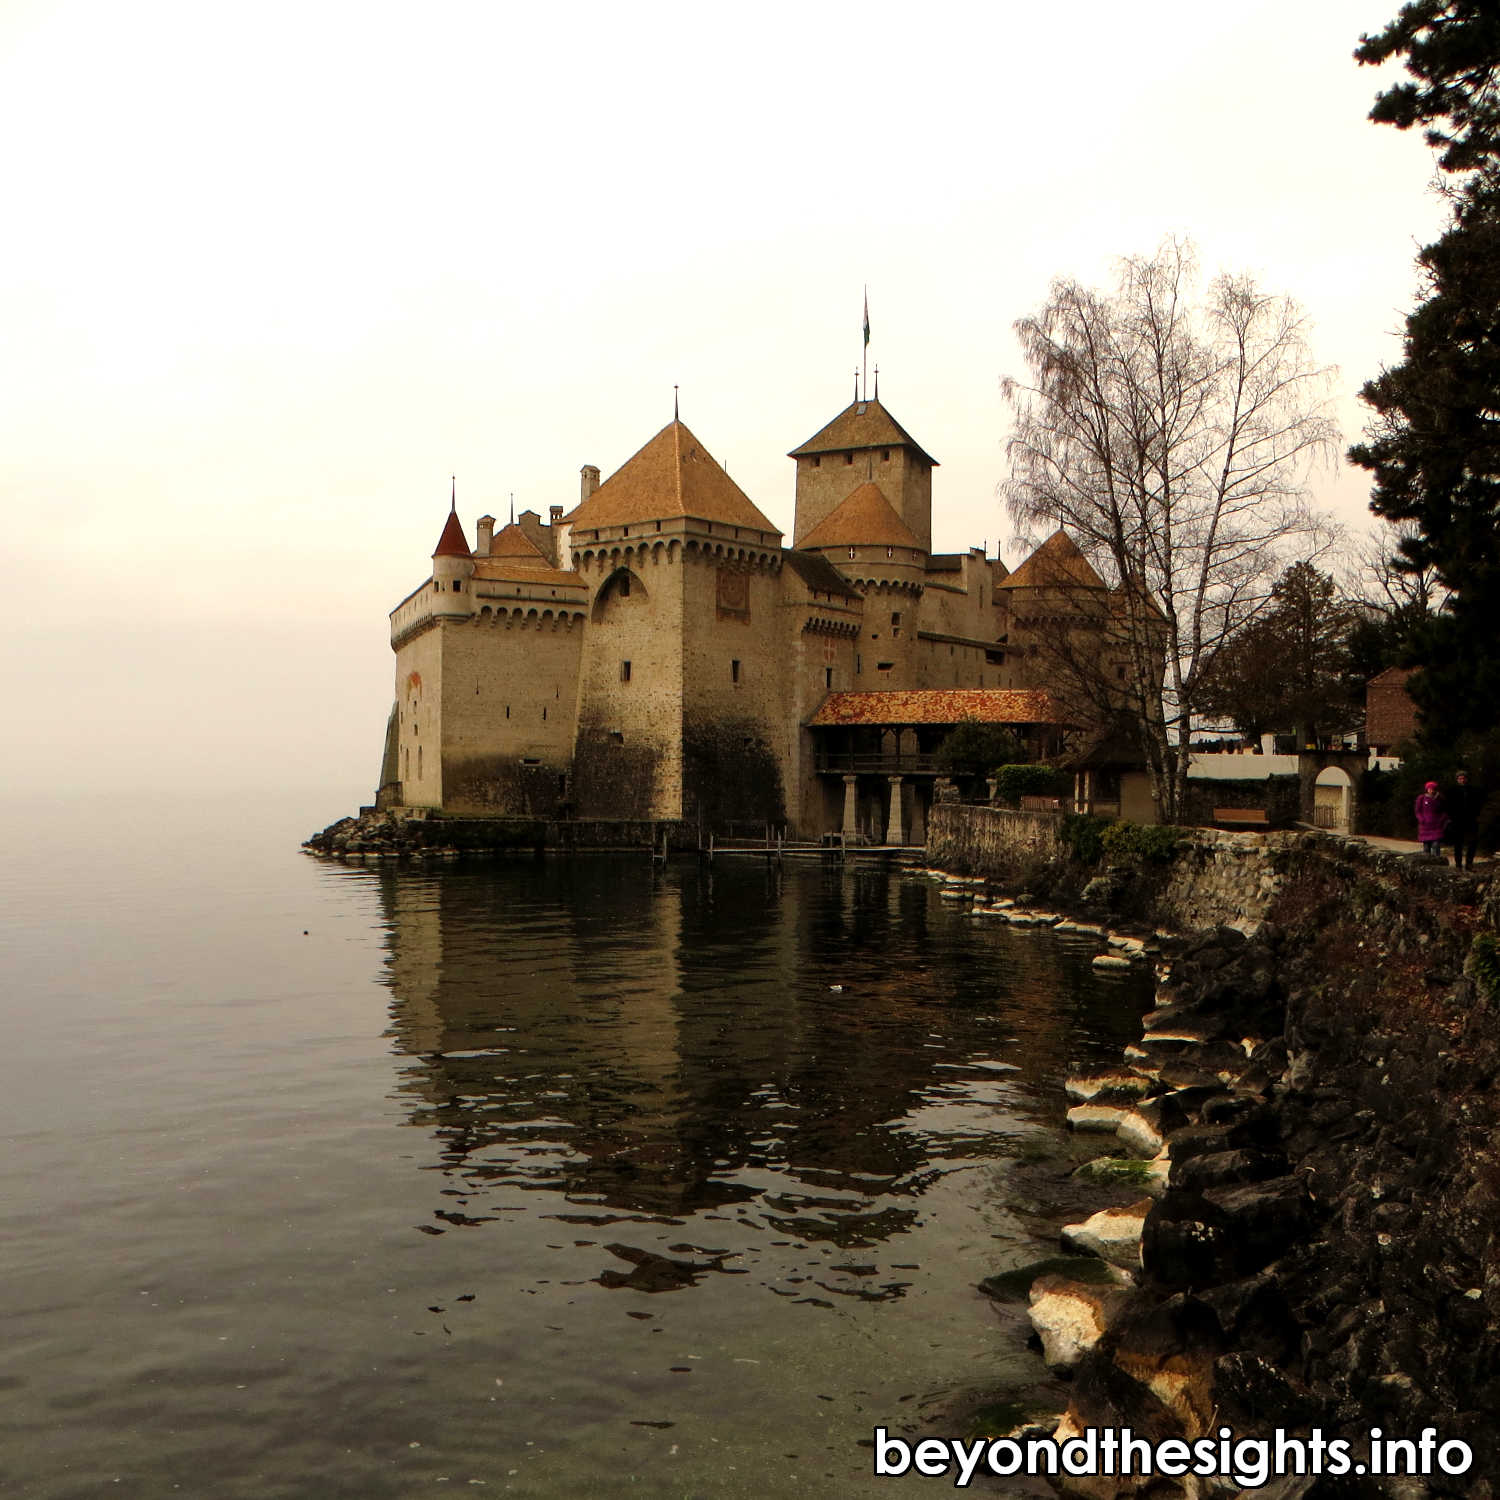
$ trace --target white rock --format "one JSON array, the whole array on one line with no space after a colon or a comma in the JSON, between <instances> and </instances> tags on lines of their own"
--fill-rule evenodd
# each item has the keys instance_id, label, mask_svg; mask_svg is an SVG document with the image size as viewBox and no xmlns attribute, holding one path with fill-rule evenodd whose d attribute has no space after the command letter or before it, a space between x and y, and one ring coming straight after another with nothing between
<instances>
[{"instance_id":1,"label":"white rock","mask_svg":"<svg viewBox=\"0 0 1500 1500\"><path fill-rule=\"evenodd\" d=\"M1132 962L1126 957L1109 954L1101 954L1094 957L1091 965L1098 970L1128 970Z\"/></svg>"},{"instance_id":2,"label":"white rock","mask_svg":"<svg viewBox=\"0 0 1500 1500\"><path fill-rule=\"evenodd\" d=\"M1086 1285L1070 1281L1060 1275L1041 1276L1031 1285L1029 1312L1032 1324L1042 1342L1045 1362L1052 1369L1070 1369L1099 1340L1129 1294L1119 1289Z\"/></svg>"},{"instance_id":3,"label":"white rock","mask_svg":"<svg viewBox=\"0 0 1500 1500\"><path fill-rule=\"evenodd\" d=\"M1135 1109L1125 1112L1117 1128L1118 1139L1142 1156L1153 1157L1163 1149L1165 1138L1155 1125Z\"/></svg>"},{"instance_id":4,"label":"white rock","mask_svg":"<svg viewBox=\"0 0 1500 1500\"><path fill-rule=\"evenodd\" d=\"M1082 1103L1069 1108L1066 1117L1069 1128L1076 1131L1106 1133L1117 1131L1128 1113L1134 1112L1123 1106Z\"/></svg>"},{"instance_id":5,"label":"white rock","mask_svg":"<svg viewBox=\"0 0 1500 1500\"><path fill-rule=\"evenodd\" d=\"M1127 1206L1103 1209L1081 1223L1066 1225L1061 1231L1061 1239L1066 1248L1095 1255L1113 1265L1132 1271L1140 1269L1140 1243L1145 1218L1151 1207L1151 1198L1146 1198Z\"/></svg>"}]
</instances>

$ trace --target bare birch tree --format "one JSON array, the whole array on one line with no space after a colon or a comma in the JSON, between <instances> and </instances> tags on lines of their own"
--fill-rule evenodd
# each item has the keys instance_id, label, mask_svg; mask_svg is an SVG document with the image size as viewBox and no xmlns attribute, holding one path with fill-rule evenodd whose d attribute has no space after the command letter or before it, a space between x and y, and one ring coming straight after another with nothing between
<instances>
[{"instance_id":1,"label":"bare birch tree","mask_svg":"<svg viewBox=\"0 0 1500 1500\"><path fill-rule=\"evenodd\" d=\"M1128 675L1119 698L1133 705L1154 795L1163 820L1175 821L1185 801L1189 743L1204 669L1216 651L1266 607L1272 582L1288 561L1319 555L1326 527L1310 506L1307 481L1314 462L1335 455L1338 431L1328 412L1331 371L1312 362L1302 313L1291 299L1264 293L1246 276L1219 275L1199 298L1192 247L1169 240L1152 256L1122 260L1115 288L1101 292L1068 280L1055 281L1041 313L1015 324L1030 376L1002 382L1014 419L1004 496L1020 532L1032 537L1064 527L1113 590L1115 618Z\"/></svg>"}]
</instances>

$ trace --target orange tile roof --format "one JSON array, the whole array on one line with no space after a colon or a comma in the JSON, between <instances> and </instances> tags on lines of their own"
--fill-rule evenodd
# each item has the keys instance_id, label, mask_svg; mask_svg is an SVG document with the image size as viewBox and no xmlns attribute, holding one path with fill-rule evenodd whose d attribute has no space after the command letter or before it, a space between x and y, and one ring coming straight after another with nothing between
<instances>
[{"instance_id":1,"label":"orange tile roof","mask_svg":"<svg viewBox=\"0 0 1500 1500\"><path fill-rule=\"evenodd\" d=\"M1065 531L1059 529L1013 572L995 584L1000 589L1032 587L1106 589L1106 585Z\"/></svg>"},{"instance_id":2,"label":"orange tile roof","mask_svg":"<svg viewBox=\"0 0 1500 1500\"><path fill-rule=\"evenodd\" d=\"M798 544L803 549L851 545L892 545L923 551L922 544L901 519L877 484L867 481L854 490Z\"/></svg>"},{"instance_id":3,"label":"orange tile roof","mask_svg":"<svg viewBox=\"0 0 1500 1500\"><path fill-rule=\"evenodd\" d=\"M878 447L908 446L930 465L937 466L937 461L926 454L877 399L854 402L811 438L788 454L794 458L832 452Z\"/></svg>"},{"instance_id":4,"label":"orange tile roof","mask_svg":"<svg viewBox=\"0 0 1500 1500\"><path fill-rule=\"evenodd\" d=\"M674 419L564 519L575 531L631 524L647 520L686 517L749 529L776 536L781 534L725 472L684 424Z\"/></svg>"},{"instance_id":5,"label":"orange tile roof","mask_svg":"<svg viewBox=\"0 0 1500 1500\"><path fill-rule=\"evenodd\" d=\"M511 522L492 537L489 556L519 559L537 559L547 563L545 555L517 522Z\"/></svg>"},{"instance_id":6,"label":"orange tile roof","mask_svg":"<svg viewBox=\"0 0 1500 1500\"><path fill-rule=\"evenodd\" d=\"M432 557L449 556L470 557L470 549L461 523L455 509L451 509Z\"/></svg>"},{"instance_id":7,"label":"orange tile roof","mask_svg":"<svg viewBox=\"0 0 1500 1500\"><path fill-rule=\"evenodd\" d=\"M577 589L587 589L587 582L577 573L557 570L538 554L535 566L525 557L481 557L474 560L474 580L479 581L495 581L570 587Z\"/></svg>"},{"instance_id":8,"label":"orange tile roof","mask_svg":"<svg viewBox=\"0 0 1500 1500\"><path fill-rule=\"evenodd\" d=\"M829 693L808 723L810 727L881 725L957 724L966 720L1005 724L1056 724L1065 722L1046 690L946 689L836 692Z\"/></svg>"}]
</instances>

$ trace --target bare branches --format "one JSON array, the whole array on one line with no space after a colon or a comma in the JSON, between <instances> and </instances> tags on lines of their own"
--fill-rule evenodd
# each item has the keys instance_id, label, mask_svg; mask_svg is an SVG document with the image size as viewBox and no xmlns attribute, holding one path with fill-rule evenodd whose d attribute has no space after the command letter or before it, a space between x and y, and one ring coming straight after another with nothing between
<instances>
[{"instance_id":1,"label":"bare branches","mask_svg":"<svg viewBox=\"0 0 1500 1500\"><path fill-rule=\"evenodd\" d=\"M1303 315L1290 299L1264 293L1246 276L1219 275L1199 299L1192 246L1169 239L1153 256L1125 259L1111 293L1057 281L1042 312L1015 325L1031 375L1002 383L1015 420L1008 450L1012 472L1003 489L1010 514L1024 534L1065 528L1110 585L1148 604L1119 612L1134 698L1142 705L1148 758L1168 779L1158 789L1165 816L1180 805L1185 762L1171 746L1186 742L1202 672L1208 659L1265 607L1273 581L1288 558L1321 551L1327 536L1308 503L1307 474L1315 460L1333 457L1339 434L1327 411L1330 372L1311 361Z\"/></svg>"}]
</instances>

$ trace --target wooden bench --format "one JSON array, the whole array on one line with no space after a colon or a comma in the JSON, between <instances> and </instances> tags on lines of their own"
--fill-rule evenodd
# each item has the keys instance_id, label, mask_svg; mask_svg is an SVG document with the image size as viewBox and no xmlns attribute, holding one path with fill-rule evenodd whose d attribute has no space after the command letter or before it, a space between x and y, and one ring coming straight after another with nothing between
<instances>
[{"instance_id":1,"label":"wooden bench","mask_svg":"<svg viewBox=\"0 0 1500 1500\"><path fill-rule=\"evenodd\" d=\"M1215 808L1212 815L1214 823L1250 829L1269 829L1271 825L1265 810L1256 808Z\"/></svg>"}]
</instances>

